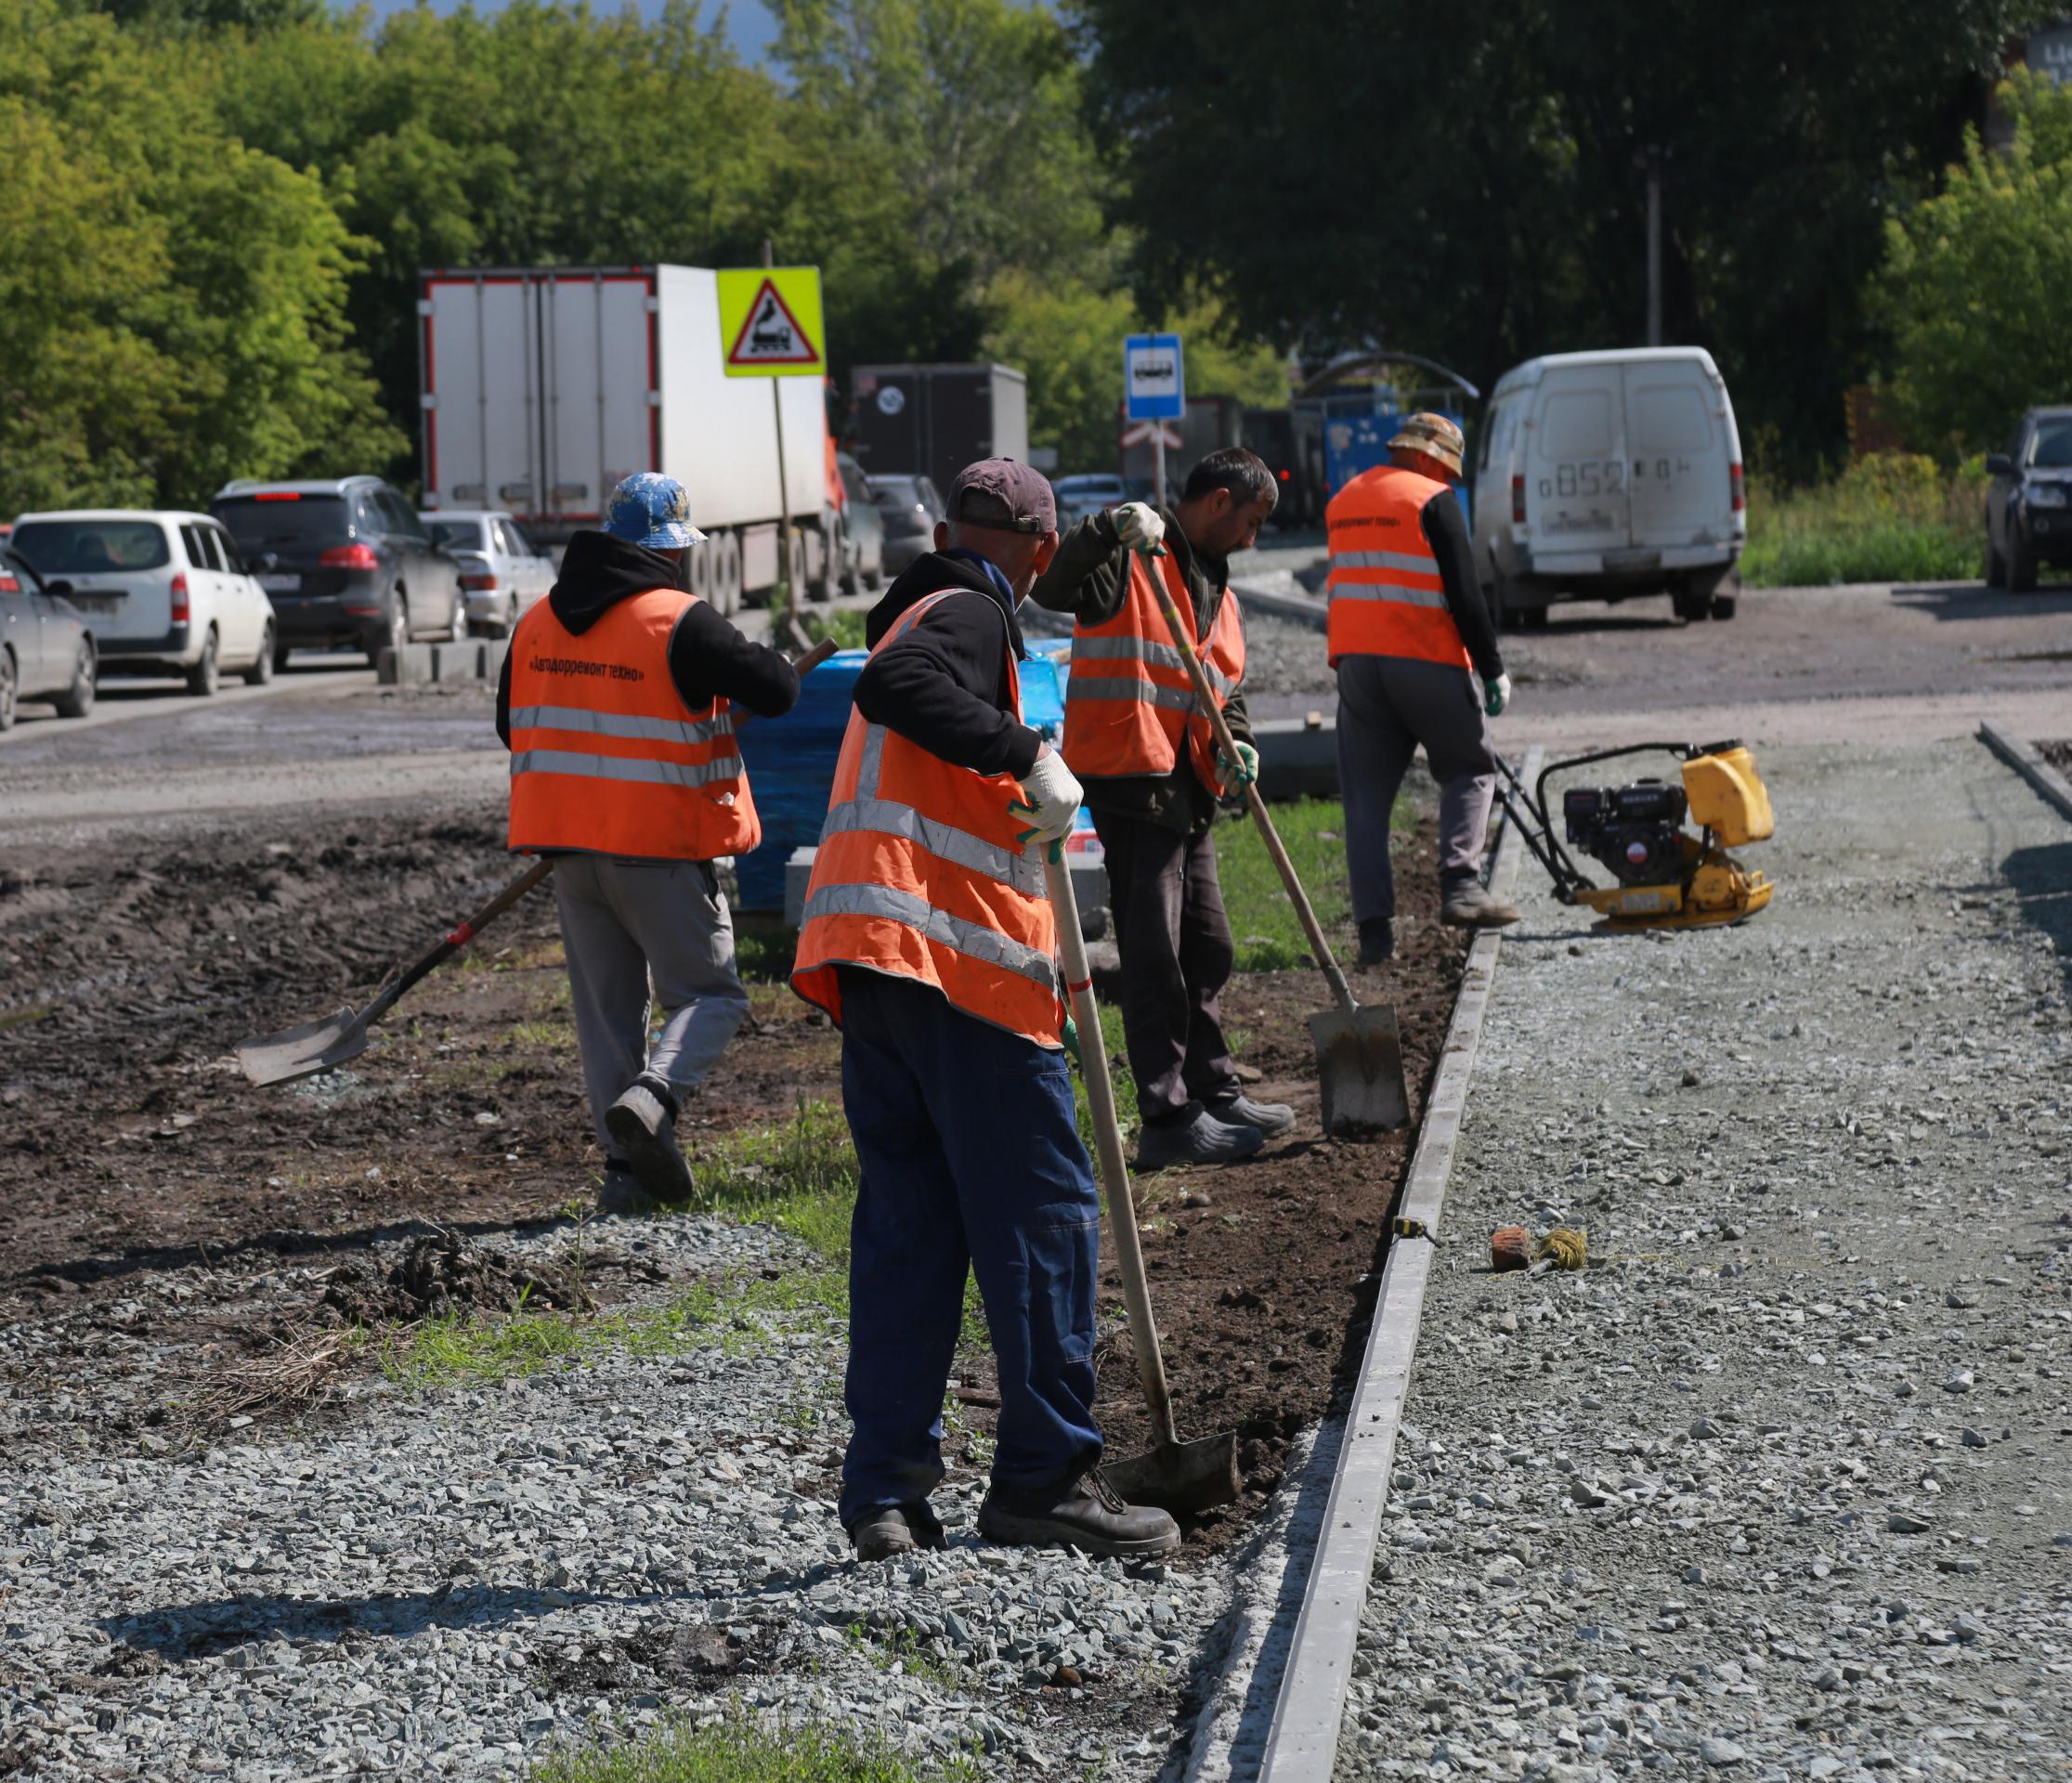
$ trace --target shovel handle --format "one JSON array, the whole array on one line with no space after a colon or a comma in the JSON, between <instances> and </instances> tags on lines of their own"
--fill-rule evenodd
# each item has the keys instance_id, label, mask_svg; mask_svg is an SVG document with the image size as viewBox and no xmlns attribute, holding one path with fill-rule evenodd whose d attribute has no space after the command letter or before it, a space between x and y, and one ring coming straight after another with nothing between
<instances>
[{"instance_id":1,"label":"shovel handle","mask_svg":"<svg viewBox=\"0 0 2072 1783\"><path fill-rule=\"evenodd\" d=\"M1154 1315L1151 1306L1137 1225L1134 1199L1124 1152L1114 1092L1070 872L1065 864L1046 860L1045 873L1073 1014L1078 1029L1080 1058L1105 1191L1112 1238L1142 1387L1150 1414L1155 1445L1163 1450L1176 1443L1174 1420Z\"/></svg>"},{"instance_id":2,"label":"shovel handle","mask_svg":"<svg viewBox=\"0 0 2072 1783\"><path fill-rule=\"evenodd\" d=\"M551 875L555 863L551 856L540 860L419 957L376 996L359 1020L363 1026L372 1026L415 984L459 952L484 928L509 909Z\"/></svg>"},{"instance_id":3,"label":"shovel handle","mask_svg":"<svg viewBox=\"0 0 2072 1783\"><path fill-rule=\"evenodd\" d=\"M1246 786L1246 803L1294 906L1316 960L1339 1007L1349 1015L1359 1007L1331 949L1256 784ZM1220 707L1215 699L1192 643L1180 622L1162 572L1147 563L1151 579L1171 641L1181 657L1195 693L1197 703L1210 721L1218 748L1228 761L1239 761L1235 742Z\"/></svg>"}]
</instances>

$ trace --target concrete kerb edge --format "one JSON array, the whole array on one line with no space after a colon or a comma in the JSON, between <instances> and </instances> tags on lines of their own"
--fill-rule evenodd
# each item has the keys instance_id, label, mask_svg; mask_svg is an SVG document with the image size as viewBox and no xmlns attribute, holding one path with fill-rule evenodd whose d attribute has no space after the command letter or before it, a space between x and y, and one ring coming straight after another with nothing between
<instances>
[{"instance_id":1,"label":"concrete kerb edge","mask_svg":"<svg viewBox=\"0 0 2072 1783\"><path fill-rule=\"evenodd\" d=\"M2029 784L2035 791L2068 820L2072 822L2072 784L2043 758L2033 743L2002 729L1988 720L1980 720L1977 733L1980 739Z\"/></svg>"},{"instance_id":2,"label":"concrete kerb edge","mask_svg":"<svg viewBox=\"0 0 2072 1783\"><path fill-rule=\"evenodd\" d=\"M378 684L385 686L422 684L471 684L497 682L509 646L508 639L469 639L453 642L405 644L399 651L390 647L381 651L376 665Z\"/></svg>"},{"instance_id":3,"label":"concrete kerb edge","mask_svg":"<svg viewBox=\"0 0 2072 1783\"><path fill-rule=\"evenodd\" d=\"M1331 1492L1258 1776L1258 1783L1328 1783L1336 1768L1340 1728L1414 1353L1433 1251L1430 1238L1399 1239L1390 1246L1355 1396L1337 1451ZM1479 933L1469 954L1398 1214L1437 1231L1501 943L1499 931ZM1506 822L1490 882L1493 893L1508 896L1525 853L1517 827ZM1526 756L1526 777L1537 773L1543 752L1537 745Z\"/></svg>"},{"instance_id":4,"label":"concrete kerb edge","mask_svg":"<svg viewBox=\"0 0 2072 1783\"><path fill-rule=\"evenodd\" d=\"M1323 632L1327 627L1327 604L1320 600L1285 594L1247 582L1233 580L1229 585L1246 609L1297 620Z\"/></svg>"}]
</instances>

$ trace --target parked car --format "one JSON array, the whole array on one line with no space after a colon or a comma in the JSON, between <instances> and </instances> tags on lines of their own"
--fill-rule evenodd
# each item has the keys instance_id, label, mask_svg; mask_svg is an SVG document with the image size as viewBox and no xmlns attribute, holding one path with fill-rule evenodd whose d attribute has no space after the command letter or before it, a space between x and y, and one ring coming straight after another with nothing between
<instances>
[{"instance_id":1,"label":"parked car","mask_svg":"<svg viewBox=\"0 0 2072 1783\"><path fill-rule=\"evenodd\" d=\"M1134 499L1150 499L1147 481L1145 494L1134 497L1120 475L1113 474L1073 474L1053 481L1061 532L1097 512L1118 506Z\"/></svg>"},{"instance_id":2,"label":"parked car","mask_svg":"<svg viewBox=\"0 0 2072 1783\"><path fill-rule=\"evenodd\" d=\"M862 469L854 457L838 452L836 462L846 500L841 521L844 549L841 581L844 592L854 594L860 589L879 590L884 579L885 524Z\"/></svg>"},{"instance_id":3,"label":"parked car","mask_svg":"<svg viewBox=\"0 0 2072 1783\"><path fill-rule=\"evenodd\" d=\"M873 474L866 480L883 524L882 566L886 576L895 578L922 555L933 550L933 528L946 517L946 506L932 479L924 474Z\"/></svg>"},{"instance_id":4,"label":"parked car","mask_svg":"<svg viewBox=\"0 0 2072 1783\"><path fill-rule=\"evenodd\" d=\"M1498 382L1483 423L1474 481L1473 540L1478 569L1503 623L1544 624L1552 602L1579 597L1616 601L1668 592L1679 618L1732 618L1737 605L1730 578L1747 540L1741 451L1732 403L1710 353L1693 346L1551 354L1513 368Z\"/></svg>"},{"instance_id":5,"label":"parked car","mask_svg":"<svg viewBox=\"0 0 2072 1783\"><path fill-rule=\"evenodd\" d=\"M233 539L210 515L182 511L80 510L24 514L17 518L11 547L37 571L49 590L89 618L102 673L180 674L195 696L213 696L224 670L237 671L254 685L270 680L275 667L276 622L269 598L246 569Z\"/></svg>"},{"instance_id":6,"label":"parked car","mask_svg":"<svg viewBox=\"0 0 2072 1783\"><path fill-rule=\"evenodd\" d=\"M1993 586L2024 592L2035 590L2039 564L2072 564L2072 406L2031 409L2018 423L2008 453L1988 455L1987 468L1991 476L1987 503L1987 581Z\"/></svg>"},{"instance_id":7,"label":"parked car","mask_svg":"<svg viewBox=\"0 0 2072 1783\"><path fill-rule=\"evenodd\" d=\"M464 601L469 631L478 636L509 637L523 612L550 591L557 575L553 560L533 543L507 511L440 511L419 514L434 543L455 557Z\"/></svg>"},{"instance_id":8,"label":"parked car","mask_svg":"<svg viewBox=\"0 0 2072 1783\"><path fill-rule=\"evenodd\" d=\"M65 599L50 592L31 564L8 548L0 548L0 733L14 726L20 699L53 699L60 716L83 717L93 708L98 683L98 654L91 627L85 615Z\"/></svg>"},{"instance_id":9,"label":"parked car","mask_svg":"<svg viewBox=\"0 0 2072 1783\"><path fill-rule=\"evenodd\" d=\"M381 478L358 475L343 478L270 483L246 479L228 484L211 504L213 513L227 527L275 607L278 663L294 647L350 645L364 650L371 662L413 637L465 638L467 615L456 560L436 544L403 495Z\"/></svg>"}]
</instances>

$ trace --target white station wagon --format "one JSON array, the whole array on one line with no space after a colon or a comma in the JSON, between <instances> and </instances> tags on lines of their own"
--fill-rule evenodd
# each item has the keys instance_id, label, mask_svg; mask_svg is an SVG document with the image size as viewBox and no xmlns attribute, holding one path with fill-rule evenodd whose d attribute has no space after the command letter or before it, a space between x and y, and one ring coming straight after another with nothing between
<instances>
[{"instance_id":1,"label":"white station wagon","mask_svg":"<svg viewBox=\"0 0 2072 1783\"><path fill-rule=\"evenodd\" d=\"M232 538L208 514L176 511L82 510L24 514L16 520L10 545L41 576L46 586L88 617L98 647L101 678L124 672L181 675L192 695L214 695L222 670L236 670L254 685L270 681L276 665L274 614L269 598L245 568Z\"/></svg>"}]
</instances>

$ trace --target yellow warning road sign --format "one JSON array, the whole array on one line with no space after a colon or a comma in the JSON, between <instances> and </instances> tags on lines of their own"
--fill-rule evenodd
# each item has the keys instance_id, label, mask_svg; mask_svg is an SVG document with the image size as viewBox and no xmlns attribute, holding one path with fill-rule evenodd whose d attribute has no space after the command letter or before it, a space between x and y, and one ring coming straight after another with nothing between
<instances>
[{"instance_id":1,"label":"yellow warning road sign","mask_svg":"<svg viewBox=\"0 0 2072 1783\"><path fill-rule=\"evenodd\" d=\"M722 269L716 273L721 344L726 376L821 375L826 370L825 341L819 269L810 267Z\"/></svg>"}]
</instances>

